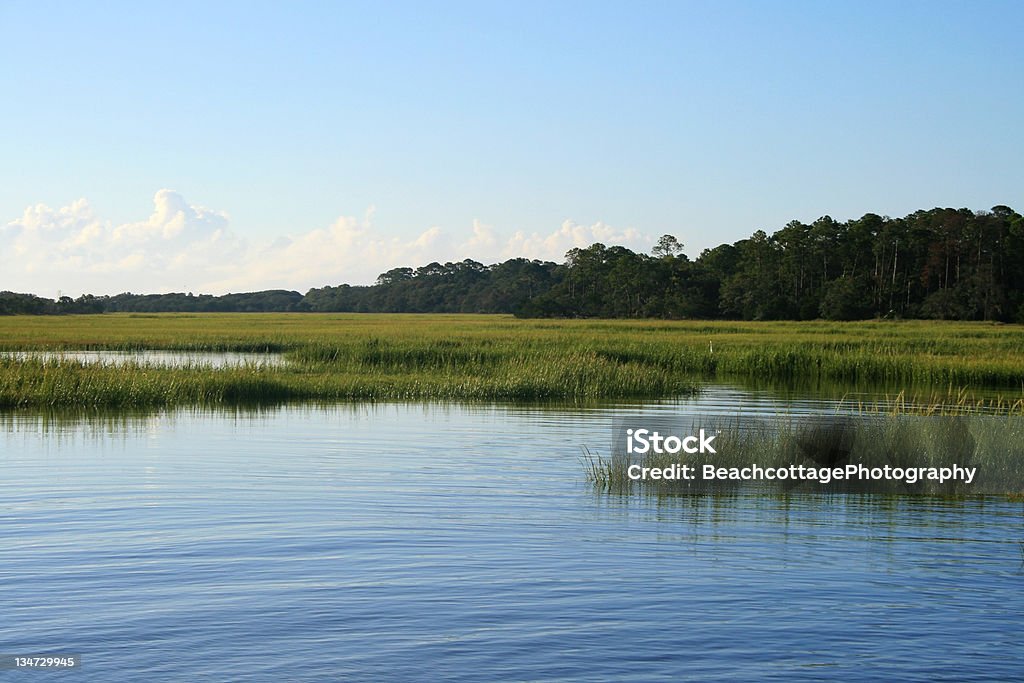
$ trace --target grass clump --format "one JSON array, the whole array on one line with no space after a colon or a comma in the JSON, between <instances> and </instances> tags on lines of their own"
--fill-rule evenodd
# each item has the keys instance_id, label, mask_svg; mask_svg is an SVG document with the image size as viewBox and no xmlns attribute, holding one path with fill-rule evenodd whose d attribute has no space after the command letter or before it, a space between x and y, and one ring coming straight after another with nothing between
<instances>
[{"instance_id":1,"label":"grass clump","mask_svg":"<svg viewBox=\"0 0 1024 683\"><path fill-rule=\"evenodd\" d=\"M786 416L772 420L734 420L720 429L715 443L717 454L697 455L653 453L637 456L618 451L605 458L586 451L582 459L586 479L598 490L612 493L691 494L755 487L785 492L798 491L948 495L1000 494L1013 498L1024 492L1024 417L1017 415L969 414L946 415L891 411L887 413L801 417ZM782 469L799 466L820 471L856 465L868 468L950 468L953 464L976 469L969 484L964 480L942 482L922 477L914 481L891 479L837 479L824 483L805 479L704 481L700 474L705 464L720 468L749 468L756 464L762 468ZM663 470L677 463L695 467L692 479L635 479L628 476L632 465Z\"/></svg>"}]
</instances>

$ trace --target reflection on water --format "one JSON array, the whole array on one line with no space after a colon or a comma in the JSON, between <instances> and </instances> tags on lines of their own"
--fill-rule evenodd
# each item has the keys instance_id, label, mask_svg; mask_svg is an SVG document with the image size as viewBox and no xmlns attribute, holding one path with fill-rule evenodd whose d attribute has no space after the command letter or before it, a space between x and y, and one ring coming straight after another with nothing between
<instances>
[{"instance_id":1,"label":"reflection on water","mask_svg":"<svg viewBox=\"0 0 1024 683\"><path fill-rule=\"evenodd\" d=\"M782 415L830 415L853 410L847 401L805 393L796 395L776 390L751 390L727 384L705 386L698 394L675 399L581 403L552 402L532 404L473 404L436 402L386 403L296 404L285 409L291 414L320 415L327 413L346 413L371 416L385 416L398 407L408 412L432 415L482 409L491 413L523 416L533 424L557 429L567 421L597 414L612 418L641 413L654 416L699 415L745 418L776 417ZM282 408L278 406L245 405L222 407L201 406L172 409L104 410L89 409L33 410L0 413L0 429L52 432L81 429L86 431L115 432L147 429L154 419L161 421L204 416L216 420L272 420L281 414ZM258 356L263 354L234 354L240 356Z\"/></svg>"},{"instance_id":2,"label":"reflection on water","mask_svg":"<svg viewBox=\"0 0 1024 683\"><path fill-rule=\"evenodd\" d=\"M900 679L1015 680L1024 676L1020 540L1024 538L1022 505L1001 500L832 495L612 496L597 494L582 479L580 447L603 448L623 413L673 413L716 404L727 410L775 411L775 400L722 388L690 401L641 406L534 407L397 404L286 407L259 411L180 411L90 418L8 414L0 419L0 615L0 649L10 652L67 651L84 655L79 680L636 680L741 680Z\"/></svg>"},{"instance_id":3,"label":"reflection on water","mask_svg":"<svg viewBox=\"0 0 1024 683\"><path fill-rule=\"evenodd\" d=\"M130 364L157 367L207 367L211 368L253 366L276 366L284 363L283 355L272 353L173 351L140 350L142 351L10 351L0 352L0 359L11 358L18 360L32 359L50 362L67 362L116 366Z\"/></svg>"},{"instance_id":4,"label":"reflection on water","mask_svg":"<svg viewBox=\"0 0 1024 683\"><path fill-rule=\"evenodd\" d=\"M868 412L896 407L943 407L970 412L987 412L1024 414L1024 387L1015 390L1010 388L985 388L965 389L953 386L919 385L903 385L863 382L852 385L848 382L816 378L785 381L766 380L750 377L730 378L728 385L746 395L769 395L782 402L799 401L811 396L821 401L833 402L843 410ZM714 378L707 378L711 386L722 385Z\"/></svg>"}]
</instances>

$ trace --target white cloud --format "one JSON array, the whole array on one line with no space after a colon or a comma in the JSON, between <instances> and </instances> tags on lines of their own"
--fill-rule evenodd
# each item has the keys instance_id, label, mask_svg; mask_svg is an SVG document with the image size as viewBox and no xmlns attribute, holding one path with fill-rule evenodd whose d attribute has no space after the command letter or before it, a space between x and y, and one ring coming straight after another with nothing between
<instances>
[{"instance_id":1,"label":"white cloud","mask_svg":"<svg viewBox=\"0 0 1024 683\"><path fill-rule=\"evenodd\" d=\"M157 192L154 198L154 211L146 221L124 224L113 229L111 236L114 244L125 245L161 243L170 248L198 243L212 244L226 238L229 219L226 214L199 206L189 205L181 195L170 190L164 189Z\"/></svg>"},{"instance_id":2,"label":"white cloud","mask_svg":"<svg viewBox=\"0 0 1024 683\"><path fill-rule=\"evenodd\" d=\"M500 251L500 256L504 259L520 256L527 258L562 262L566 252L575 247L586 247L598 241L608 246L619 245L637 249L646 249L652 241L631 228L619 230L600 222L586 227L570 220L564 220L560 228L549 234L532 233L528 235L521 231L515 232Z\"/></svg>"},{"instance_id":3,"label":"white cloud","mask_svg":"<svg viewBox=\"0 0 1024 683\"><path fill-rule=\"evenodd\" d=\"M397 266L416 265L441 258L447 249L440 227L431 227L410 240L380 235L372 227L372 210L360 221L353 217L340 217L329 227L279 239L268 245L251 250L242 261L226 277L209 282L209 288L215 291L240 291L270 288L285 288L303 291L310 287L347 282L357 284L372 283L380 273Z\"/></svg>"},{"instance_id":4,"label":"white cloud","mask_svg":"<svg viewBox=\"0 0 1024 683\"><path fill-rule=\"evenodd\" d=\"M169 190L161 190L154 196L154 210L147 220L115 226L96 215L86 199L79 199L65 207L54 209L41 204L30 207L21 216L0 228L0 288L35 292L47 296L55 296L58 290L68 294L87 292L160 291L188 288L195 280L225 267L242 255L243 244L228 231L228 218L225 214L188 204L181 195Z\"/></svg>"},{"instance_id":5,"label":"white cloud","mask_svg":"<svg viewBox=\"0 0 1024 683\"><path fill-rule=\"evenodd\" d=\"M436 225L404 238L387 234L373 226L375 207L369 207L361 219L343 215L328 226L281 237L265 243L248 243L233 232L227 213L188 203L181 194L165 189L155 193L153 212L144 220L116 225L98 216L84 198L56 210L41 204L28 207L19 218L0 226L0 289L31 292L50 297L63 294L186 291L217 293L283 288L305 291L309 287L344 283L371 284L381 272L400 266L416 267L434 261L442 262L469 258L489 264L517 256L561 262L567 250L600 242L644 250L654 241L631 228L617 229L600 222L588 226L567 220L550 233L517 231L505 238L492 226L475 219L463 234L451 235Z\"/></svg>"},{"instance_id":6,"label":"white cloud","mask_svg":"<svg viewBox=\"0 0 1024 683\"><path fill-rule=\"evenodd\" d=\"M463 251L472 254L488 254L493 252L495 246L498 242L497 237L492 226L483 224L479 219L474 219L472 225L472 237L459 247Z\"/></svg>"}]
</instances>

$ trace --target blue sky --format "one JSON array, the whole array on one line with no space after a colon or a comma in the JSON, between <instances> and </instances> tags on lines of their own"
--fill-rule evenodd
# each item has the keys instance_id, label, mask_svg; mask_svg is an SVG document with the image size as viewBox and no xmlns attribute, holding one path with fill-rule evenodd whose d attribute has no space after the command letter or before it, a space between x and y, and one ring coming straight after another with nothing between
<instances>
[{"instance_id":1,"label":"blue sky","mask_svg":"<svg viewBox=\"0 0 1024 683\"><path fill-rule=\"evenodd\" d=\"M0 1L0 22L5 34L0 106L0 288L43 294L136 291L228 291L368 282L388 267L471 257L488 263L519 255L560 260L566 248L599 240L647 251L661 233L675 234L695 257L701 249L825 214L844 220L870 211L895 216L934 206L1024 208L1024 47L1024 2L999 2L405 3L53 3Z\"/></svg>"}]
</instances>

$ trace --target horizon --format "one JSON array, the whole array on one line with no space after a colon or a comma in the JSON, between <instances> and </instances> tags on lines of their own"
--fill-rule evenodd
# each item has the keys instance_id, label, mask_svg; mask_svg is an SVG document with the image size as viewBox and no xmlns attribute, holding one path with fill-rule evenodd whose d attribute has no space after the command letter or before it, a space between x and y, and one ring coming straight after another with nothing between
<instances>
[{"instance_id":1,"label":"horizon","mask_svg":"<svg viewBox=\"0 0 1024 683\"><path fill-rule=\"evenodd\" d=\"M254 294L274 291L296 293L306 296L312 291L339 287L373 287L380 284L379 279L388 272L383 270L372 281L364 283L352 283L348 282L326 283L303 288L283 287L273 287L258 289L242 289L213 293L189 288L180 290L152 291L82 292L72 299L89 295L99 298L127 295L136 296L162 296L179 294L188 296L204 297L208 296L217 297ZM436 263L442 265L472 261L490 269L510 261L524 257L512 256L502 260L480 261L472 257L455 260L400 264L391 268L407 268L414 270ZM918 211L970 211L976 215L990 214L992 209L999 207L1009 208L1017 213L1015 208L1001 203L987 209L979 209L944 207L923 208L901 217L881 215L883 220L905 220ZM680 243L681 250L677 255L696 261L703 257L704 251L723 246L735 246L753 236L752 232L730 243L726 242L702 249L700 254L692 255L687 247ZM55 296L50 297L34 292L0 289L0 293L34 296L56 300L69 295L59 289ZM526 259L532 261L564 266L568 263L567 253L560 258L552 259ZM648 249L630 249L635 253L650 256L658 240L654 240ZM868 212L864 216L835 221L842 226L868 215L880 215L875 212ZM601 243L594 241L577 246L584 248ZM785 225L767 232L770 238ZM605 247L621 247L626 245L610 243ZM818 218L836 218L828 214ZM799 221L809 226L813 221Z\"/></svg>"},{"instance_id":2,"label":"horizon","mask_svg":"<svg viewBox=\"0 0 1024 683\"><path fill-rule=\"evenodd\" d=\"M1024 94L1015 86L1024 70L1024 6L1009 2L810 5L810 2L624 5L447 3L437 6L306 3L297 7L183 3L172 13L122 2L89 9L37 2L0 5L18 67L0 72L11 105L0 110L7 171L0 186L0 288L44 297L199 291L216 295L277 289L302 292L327 285L368 285L390 268L469 259L492 264L519 257L562 262L567 250L600 242L647 253L661 234L674 234L689 254L829 214L841 223L871 213L896 217L932 207L1022 207L1024 138L1014 133L1024 114Z\"/></svg>"}]
</instances>

